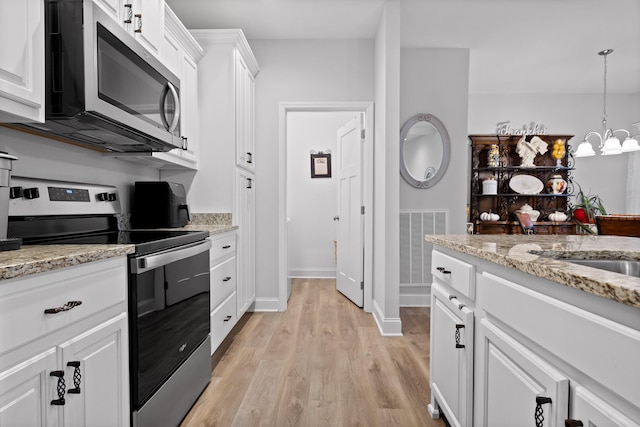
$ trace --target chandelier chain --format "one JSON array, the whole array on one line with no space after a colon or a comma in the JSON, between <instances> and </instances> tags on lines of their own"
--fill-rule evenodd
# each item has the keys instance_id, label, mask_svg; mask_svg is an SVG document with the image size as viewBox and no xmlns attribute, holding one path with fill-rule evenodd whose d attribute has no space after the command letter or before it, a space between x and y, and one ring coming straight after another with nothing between
<instances>
[{"instance_id":1,"label":"chandelier chain","mask_svg":"<svg viewBox=\"0 0 640 427\"><path fill-rule=\"evenodd\" d=\"M607 54L604 55L604 82L603 87L604 85L603 96L603 121L607 122L606 121L607 116L606 105L607 83Z\"/></svg>"}]
</instances>

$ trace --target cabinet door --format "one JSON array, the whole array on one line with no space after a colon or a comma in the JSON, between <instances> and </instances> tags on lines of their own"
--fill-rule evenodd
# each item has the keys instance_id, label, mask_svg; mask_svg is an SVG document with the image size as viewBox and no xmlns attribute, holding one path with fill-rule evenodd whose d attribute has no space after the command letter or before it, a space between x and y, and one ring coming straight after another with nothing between
<instances>
[{"instance_id":1,"label":"cabinet door","mask_svg":"<svg viewBox=\"0 0 640 427\"><path fill-rule=\"evenodd\" d=\"M573 420L580 421L584 427L640 427L638 422L633 421L621 413L616 409L602 400L582 386L576 386L572 401L571 410Z\"/></svg>"},{"instance_id":2,"label":"cabinet door","mask_svg":"<svg viewBox=\"0 0 640 427\"><path fill-rule=\"evenodd\" d=\"M0 426L28 426L32 427L41 426L57 426L60 406L52 405L50 400L57 399L56 391L58 382L58 378L49 374L56 369L56 348L52 348L31 358L18 365L0 373Z\"/></svg>"},{"instance_id":3,"label":"cabinet door","mask_svg":"<svg viewBox=\"0 0 640 427\"><path fill-rule=\"evenodd\" d=\"M97 5L117 22L122 26L123 24L123 18L125 13L125 9L124 5L126 0L93 0L93 3L97 4ZM129 1L126 2L128 5Z\"/></svg>"},{"instance_id":4,"label":"cabinet door","mask_svg":"<svg viewBox=\"0 0 640 427\"><path fill-rule=\"evenodd\" d=\"M432 293L430 374L432 397L430 408L431 414L437 417L439 409L443 411L450 425L460 427L472 425L473 367L473 313L469 308L464 306L440 284L434 283L432 287Z\"/></svg>"},{"instance_id":5,"label":"cabinet door","mask_svg":"<svg viewBox=\"0 0 640 427\"><path fill-rule=\"evenodd\" d=\"M3 0L0 4L0 46L2 54L0 56L0 122L14 122L19 121L44 122L44 2L40 0L7 1Z\"/></svg>"},{"instance_id":6,"label":"cabinet door","mask_svg":"<svg viewBox=\"0 0 640 427\"><path fill-rule=\"evenodd\" d=\"M60 345L62 367L65 371L65 377L67 386L66 403L64 407L64 425L69 427L84 426L129 426L128 340L126 312L111 319Z\"/></svg>"},{"instance_id":7,"label":"cabinet door","mask_svg":"<svg viewBox=\"0 0 640 427\"><path fill-rule=\"evenodd\" d=\"M255 180L254 175L241 169L237 169L236 186L237 184L236 203L236 208L238 231L237 267L238 271L237 291L238 313L239 319L255 300Z\"/></svg>"},{"instance_id":8,"label":"cabinet door","mask_svg":"<svg viewBox=\"0 0 640 427\"><path fill-rule=\"evenodd\" d=\"M254 154L254 132L253 128L254 122L254 80L244 60L237 50L235 52L235 80L236 146L236 157L237 165L251 171L255 171Z\"/></svg>"},{"instance_id":9,"label":"cabinet door","mask_svg":"<svg viewBox=\"0 0 640 427\"><path fill-rule=\"evenodd\" d=\"M133 16L130 22L124 22L124 28L132 34L140 44L144 46L147 50L157 57L159 57L163 40L164 24L164 0L130 0L126 2L127 9L131 8ZM128 14L128 10L124 13Z\"/></svg>"},{"instance_id":10,"label":"cabinet door","mask_svg":"<svg viewBox=\"0 0 640 427\"><path fill-rule=\"evenodd\" d=\"M476 425L484 427L540 426L549 427L561 427L568 416L569 381L566 377L488 320L483 318L480 324L480 355L478 368L481 372L479 376L480 383L476 388L478 395L476 403L479 414Z\"/></svg>"},{"instance_id":11,"label":"cabinet door","mask_svg":"<svg viewBox=\"0 0 640 427\"><path fill-rule=\"evenodd\" d=\"M189 55L184 52L181 58L181 72L180 76L181 82L181 112L182 116L180 120L181 126L181 134L185 140L186 150L182 150L182 157L195 163L198 158L198 145L199 141L198 132L198 86L197 88L198 77L197 64Z\"/></svg>"}]
</instances>

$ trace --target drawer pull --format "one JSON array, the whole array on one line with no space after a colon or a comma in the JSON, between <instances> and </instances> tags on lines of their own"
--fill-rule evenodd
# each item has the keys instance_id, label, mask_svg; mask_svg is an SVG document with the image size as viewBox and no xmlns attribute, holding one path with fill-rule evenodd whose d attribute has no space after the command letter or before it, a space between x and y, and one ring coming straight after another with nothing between
<instances>
[{"instance_id":1,"label":"drawer pull","mask_svg":"<svg viewBox=\"0 0 640 427\"><path fill-rule=\"evenodd\" d=\"M232 316L230 315L229 315L222 321L227 322L230 320L231 320Z\"/></svg>"},{"instance_id":2,"label":"drawer pull","mask_svg":"<svg viewBox=\"0 0 640 427\"><path fill-rule=\"evenodd\" d=\"M436 269L441 272L445 270L445 268L443 267L437 267Z\"/></svg>"},{"instance_id":3,"label":"drawer pull","mask_svg":"<svg viewBox=\"0 0 640 427\"><path fill-rule=\"evenodd\" d=\"M223 281L223 282L227 282L228 281L232 279L230 278L232 277L228 276L224 278Z\"/></svg>"},{"instance_id":4,"label":"drawer pull","mask_svg":"<svg viewBox=\"0 0 640 427\"><path fill-rule=\"evenodd\" d=\"M455 332L455 336L456 348L465 348L465 345L461 344L460 343L460 337L461 339L460 333L460 329L466 328L464 324L456 324L455 327L456 328Z\"/></svg>"},{"instance_id":5,"label":"drawer pull","mask_svg":"<svg viewBox=\"0 0 640 427\"><path fill-rule=\"evenodd\" d=\"M44 312L46 314L55 314L61 312L70 310L82 304L82 301L70 301L60 307L45 309Z\"/></svg>"},{"instance_id":6,"label":"drawer pull","mask_svg":"<svg viewBox=\"0 0 640 427\"><path fill-rule=\"evenodd\" d=\"M536 427L544 427L544 414L542 406L544 404L548 404L552 403L552 399L548 397L536 396L536 406L534 415L535 419L535 423Z\"/></svg>"},{"instance_id":7,"label":"drawer pull","mask_svg":"<svg viewBox=\"0 0 640 427\"><path fill-rule=\"evenodd\" d=\"M221 248L223 249L227 249L231 248L231 245L226 245Z\"/></svg>"},{"instance_id":8,"label":"drawer pull","mask_svg":"<svg viewBox=\"0 0 640 427\"><path fill-rule=\"evenodd\" d=\"M51 401L51 405L61 406L65 405L65 401L64 397L65 393L65 386L66 386L64 378L64 371L58 370L49 372L51 377L58 377L56 390L57 390L58 399L54 399Z\"/></svg>"},{"instance_id":9,"label":"drawer pull","mask_svg":"<svg viewBox=\"0 0 640 427\"><path fill-rule=\"evenodd\" d=\"M81 394L80 384L81 386L81 382L80 361L71 361L67 363L67 366L74 368L73 378L74 388L67 389L67 393L72 394Z\"/></svg>"}]
</instances>

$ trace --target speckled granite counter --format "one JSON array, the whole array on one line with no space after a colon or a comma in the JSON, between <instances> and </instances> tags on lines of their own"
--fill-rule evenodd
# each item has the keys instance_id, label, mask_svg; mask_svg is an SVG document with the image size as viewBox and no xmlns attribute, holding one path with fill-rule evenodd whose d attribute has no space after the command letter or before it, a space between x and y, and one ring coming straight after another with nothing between
<instances>
[{"instance_id":1,"label":"speckled granite counter","mask_svg":"<svg viewBox=\"0 0 640 427\"><path fill-rule=\"evenodd\" d=\"M186 226L179 229L191 231L208 231L210 236L217 234L219 234L238 229L238 226L228 225L218 225L196 224L190 224Z\"/></svg>"},{"instance_id":2,"label":"speckled granite counter","mask_svg":"<svg viewBox=\"0 0 640 427\"><path fill-rule=\"evenodd\" d=\"M134 245L34 245L32 246L23 246L18 250L0 252L0 280L10 279L72 266L134 253Z\"/></svg>"},{"instance_id":3,"label":"speckled granite counter","mask_svg":"<svg viewBox=\"0 0 640 427\"><path fill-rule=\"evenodd\" d=\"M426 235L426 240L436 245L451 249L565 285L628 305L640 308L640 278L625 275L566 262L561 258L588 259L617 259L640 260L640 238L608 236L575 235L571 236L557 235L536 235L532 236L514 235Z\"/></svg>"}]
</instances>

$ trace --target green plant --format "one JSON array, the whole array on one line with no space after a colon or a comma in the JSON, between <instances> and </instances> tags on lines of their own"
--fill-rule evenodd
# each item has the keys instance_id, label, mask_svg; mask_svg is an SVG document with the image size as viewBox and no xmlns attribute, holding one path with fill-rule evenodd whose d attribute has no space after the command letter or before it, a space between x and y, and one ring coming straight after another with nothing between
<instances>
[{"instance_id":1,"label":"green plant","mask_svg":"<svg viewBox=\"0 0 640 427\"><path fill-rule=\"evenodd\" d=\"M585 194L578 183L578 191L575 195L575 202L573 205L573 219L582 229L591 234L596 234L588 224L594 224L596 215L608 215L601 199L598 195Z\"/></svg>"}]
</instances>

